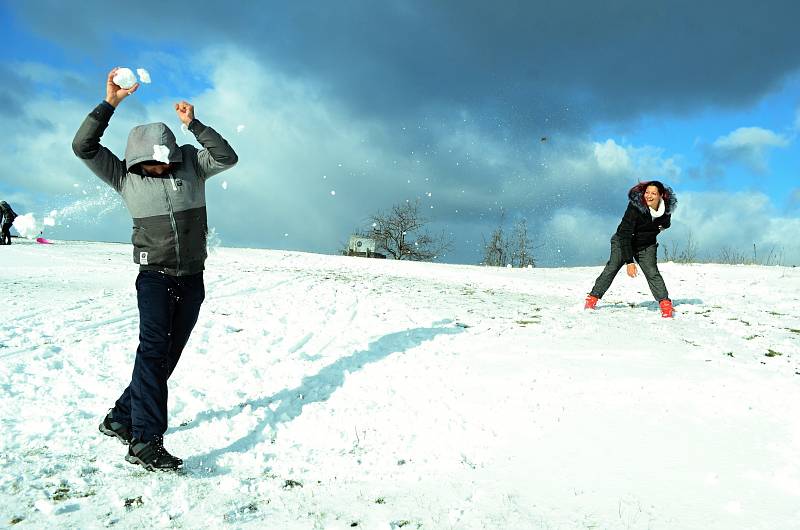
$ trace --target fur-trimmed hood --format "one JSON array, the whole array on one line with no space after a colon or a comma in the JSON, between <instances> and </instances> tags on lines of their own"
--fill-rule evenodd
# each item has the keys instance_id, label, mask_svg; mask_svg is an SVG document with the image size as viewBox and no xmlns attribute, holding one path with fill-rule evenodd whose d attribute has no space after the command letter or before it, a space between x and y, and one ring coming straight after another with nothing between
<instances>
[{"instance_id":1,"label":"fur-trimmed hood","mask_svg":"<svg viewBox=\"0 0 800 530\"><path fill-rule=\"evenodd\" d=\"M644 193L650 182L644 182L633 187L629 192L628 196L631 204L638 210L643 213L648 213L649 209L644 199ZM674 213L678 203L676 195L671 187L664 185L664 194L661 196L666 208L665 214L670 215Z\"/></svg>"}]
</instances>

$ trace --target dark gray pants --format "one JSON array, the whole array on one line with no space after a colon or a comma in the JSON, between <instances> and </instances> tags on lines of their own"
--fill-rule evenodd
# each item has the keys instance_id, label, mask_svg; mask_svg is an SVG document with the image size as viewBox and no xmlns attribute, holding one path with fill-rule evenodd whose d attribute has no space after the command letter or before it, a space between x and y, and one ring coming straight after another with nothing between
<instances>
[{"instance_id":1,"label":"dark gray pants","mask_svg":"<svg viewBox=\"0 0 800 530\"><path fill-rule=\"evenodd\" d=\"M647 281L652 294L657 301L669 298L668 292L657 265L657 243L634 253L634 259L639 265ZM616 235L611 238L611 252L610 257L604 269L597 279L590 294L601 299L612 283L617 273L625 264L619 239Z\"/></svg>"},{"instance_id":2,"label":"dark gray pants","mask_svg":"<svg viewBox=\"0 0 800 530\"><path fill-rule=\"evenodd\" d=\"M4 222L1 229L1 240L0 244L4 244L10 245L11 241L10 228L12 227L12 223Z\"/></svg>"}]
</instances>

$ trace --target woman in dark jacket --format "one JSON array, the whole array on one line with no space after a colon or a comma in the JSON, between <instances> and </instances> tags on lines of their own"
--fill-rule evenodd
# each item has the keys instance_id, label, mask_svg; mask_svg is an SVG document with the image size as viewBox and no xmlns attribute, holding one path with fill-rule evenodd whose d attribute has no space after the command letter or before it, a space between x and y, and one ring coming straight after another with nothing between
<instances>
[{"instance_id":1,"label":"woman in dark jacket","mask_svg":"<svg viewBox=\"0 0 800 530\"><path fill-rule=\"evenodd\" d=\"M6 201L0 201L0 218L2 218L2 223L0 226L0 244L7 245L11 245L11 240L10 229L17 215Z\"/></svg>"},{"instance_id":2,"label":"woman in dark jacket","mask_svg":"<svg viewBox=\"0 0 800 530\"><path fill-rule=\"evenodd\" d=\"M629 192L629 204L615 234L611 239L611 253L610 258L585 301L585 309L594 309L598 300L605 294L622 265L626 264L628 276L633 277L637 275L636 261L638 262L647 280L650 289L654 297L659 303L663 317L668 318L673 316L673 309L666 286L657 266L657 235L670 226L670 218L677 205L677 199L672 189L657 181L651 181L637 184Z\"/></svg>"}]
</instances>

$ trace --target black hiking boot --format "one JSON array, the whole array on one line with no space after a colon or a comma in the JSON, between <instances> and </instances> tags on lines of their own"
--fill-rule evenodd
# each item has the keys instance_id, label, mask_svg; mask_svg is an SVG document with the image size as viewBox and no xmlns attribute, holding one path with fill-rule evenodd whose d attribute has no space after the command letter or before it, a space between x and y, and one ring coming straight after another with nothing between
<instances>
[{"instance_id":1,"label":"black hiking boot","mask_svg":"<svg viewBox=\"0 0 800 530\"><path fill-rule=\"evenodd\" d=\"M99 431L105 435L118 438L123 444L128 445L132 439L132 435L130 426L115 421L112 416L112 410L110 410L102 422L99 426Z\"/></svg>"},{"instance_id":2,"label":"black hiking boot","mask_svg":"<svg viewBox=\"0 0 800 530\"><path fill-rule=\"evenodd\" d=\"M160 437L152 441L146 442L133 439L130 444L127 456L125 458L128 462L142 466L149 471L164 470L175 470L182 466L183 461L167 452L163 445L163 439Z\"/></svg>"}]
</instances>

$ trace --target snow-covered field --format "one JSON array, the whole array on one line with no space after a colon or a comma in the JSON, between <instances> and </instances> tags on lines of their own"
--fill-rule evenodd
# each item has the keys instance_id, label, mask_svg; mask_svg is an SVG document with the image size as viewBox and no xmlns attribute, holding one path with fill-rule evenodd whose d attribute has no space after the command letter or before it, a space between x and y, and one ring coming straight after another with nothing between
<instances>
[{"instance_id":1,"label":"snow-covered field","mask_svg":"<svg viewBox=\"0 0 800 530\"><path fill-rule=\"evenodd\" d=\"M582 310L582 301L600 267L516 270L387 261L262 250L218 249L206 263L207 297L197 326L170 384L170 424L165 446L186 461L182 474L150 473L124 461L125 446L97 432L97 424L128 381L137 342L136 273L129 245L67 242L46 246L20 240L0 250L0 525L37 528L145 527L312 529L526 529L530 528L783 529L800 527L800 268L665 264L661 267L678 313L674 320L661 319L643 278L619 277L595 313Z\"/></svg>"}]
</instances>

